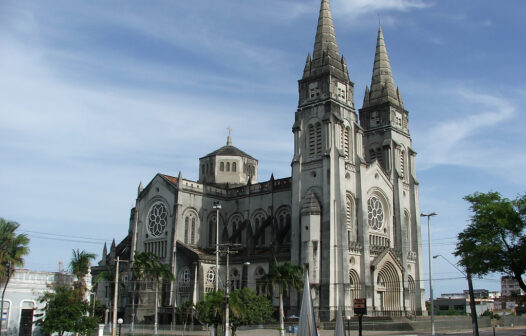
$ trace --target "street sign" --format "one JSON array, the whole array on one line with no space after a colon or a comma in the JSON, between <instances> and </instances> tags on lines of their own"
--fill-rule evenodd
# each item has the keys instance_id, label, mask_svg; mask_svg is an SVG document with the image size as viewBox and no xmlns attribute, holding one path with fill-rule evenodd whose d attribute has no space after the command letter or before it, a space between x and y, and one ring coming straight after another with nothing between
<instances>
[{"instance_id":1,"label":"street sign","mask_svg":"<svg viewBox=\"0 0 526 336\"><path fill-rule=\"evenodd\" d=\"M367 314L366 301L366 299L364 298L357 298L359 299L354 299L354 313L356 314L360 314L362 315Z\"/></svg>"}]
</instances>

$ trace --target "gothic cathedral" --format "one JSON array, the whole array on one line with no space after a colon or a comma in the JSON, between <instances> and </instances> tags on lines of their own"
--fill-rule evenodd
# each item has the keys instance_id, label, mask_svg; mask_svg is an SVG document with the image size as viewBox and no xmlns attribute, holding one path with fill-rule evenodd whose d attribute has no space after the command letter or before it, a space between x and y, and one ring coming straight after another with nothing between
<instances>
[{"instance_id":1,"label":"gothic cathedral","mask_svg":"<svg viewBox=\"0 0 526 336\"><path fill-rule=\"evenodd\" d=\"M226 257L220 256L216 266L216 244L239 243L238 253L229 257L229 286L233 289L247 286L277 301L276 293L266 293L261 282L271 262L291 261L309 271L313 303L320 319L331 320L339 306L352 313L353 298L366 298L369 316L404 316L425 314L418 186L415 171L415 155L409 133L409 116L393 77L381 27L379 28L371 84L366 90L362 108L356 112L354 105L354 84L350 80L345 60L339 51L328 0L322 0L313 53L308 55L302 77L299 81L299 101L292 130L294 134L294 155L292 159L292 177L258 182L258 161L233 145L229 134L226 145L199 159L199 181L194 181L158 173L145 188L140 184L135 206L131 211L128 235L121 243L112 245L109 254L105 245L102 259L94 273L113 267L116 256L133 261L137 252L152 252L171 268L177 279L162 283L159 322L171 322L174 308L188 301L197 301L210 291L226 286ZM121 315L134 316L137 322L152 320L155 299L143 289L132 289L131 285L121 299ZM286 315L298 314L300 296L291 291L285 298ZM132 265L124 264L123 281L133 280ZM99 286L98 297L104 297L104 286Z\"/></svg>"}]
</instances>

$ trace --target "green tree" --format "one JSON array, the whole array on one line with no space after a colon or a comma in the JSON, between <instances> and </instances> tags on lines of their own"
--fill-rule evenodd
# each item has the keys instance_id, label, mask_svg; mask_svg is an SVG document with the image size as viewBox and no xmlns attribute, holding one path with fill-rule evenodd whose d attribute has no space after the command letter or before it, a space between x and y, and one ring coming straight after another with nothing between
<instances>
[{"instance_id":1,"label":"green tree","mask_svg":"<svg viewBox=\"0 0 526 336\"><path fill-rule=\"evenodd\" d=\"M266 274L264 279L267 290L273 290L277 287L279 294L279 309L280 335L284 336L285 332L284 321L283 294L285 290L289 291L291 289L300 290L303 285L302 279L303 271L302 267L298 265L294 265L289 262L286 262L279 266L275 259L274 261L270 266L270 270L268 274Z\"/></svg>"},{"instance_id":2,"label":"green tree","mask_svg":"<svg viewBox=\"0 0 526 336\"><path fill-rule=\"evenodd\" d=\"M270 300L263 296L258 296L254 290L245 287L245 288L234 290L230 295L231 318L230 321L232 329L232 336L236 336L236 331L239 326L262 324L272 321L272 315L274 312L274 308Z\"/></svg>"},{"instance_id":3,"label":"green tree","mask_svg":"<svg viewBox=\"0 0 526 336\"><path fill-rule=\"evenodd\" d=\"M71 273L77 277L77 281L76 283L79 288L85 288L86 284L84 282L84 277L88 274L90 267L91 260L94 260L96 257L96 255L92 253L89 253L84 250L80 251L78 248L77 250L73 249L72 254L72 258L69 265Z\"/></svg>"},{"instance_id":4,"label":"green tree","mask_svg":"<svg viewBox=\"0 0 526 336\"><path fill-rule=\"evenodd\" d=\"M505 273L517 280L521 288L526 292L526 286L522 277L526 270L526 238L524 234L526 227L526 195L511 200L504 198L497 192L489 192L487 193L474 193L463 198L470 203L470 208L472 212L471 222L458 236L458 240L454 254L460 258L460 263L469 273L481 276L493 272Z\"/></svg>"},{"instance_id":5,"label":"green tree","mask_svg":"<svg viewBox=\"0 0 526 336\"><path fill-rule=\"evenodd\" d=\"M133 274L136 279L155 281L155 298L154 321L154 331L157 335L158 317L159 285L162 279L166 279L172 281L176 280L169 265L161 263L159 257L152 253L143 252L135 254L134 259Z\"/></svg>"},{"instance_id":6,"label":"green tree","mask_svg":"<svg viewBox=\"0 0 526 336\"><path fill-rule=\"evenodd\" d=\"M43 332L48 335L55 333L62 335L66 332L72 332L86 335L96 329L98 324L97 318L92 316L88 316L88 312L90 307L88 302L84 298L84 292L81 288L77 288L66 285L56 285L49 291L42 295L39 299L40 302L45 304L43 311L36 322L42 329Z\"/></svg>"},{"instance_id":7,"label":"green tree","mask_svg":"<svg viewBox=\"0 0 526 336\"><path fill-rule=\"evenodd\" d=\"M196 305L196 309L199 320L202 322L213 325L216 331L218 327L222 322L225 309L225 294L220 290L207 293Z\"/></svg>"},{"instance_id":8,"label":"green tree","mask_svg":"<svg viewBox=\"0 0 526 336\"><path fill-rule=\"evenodd\" d=\"M2 296L0 306L0 313L3 312L3 306L5 294L8 284L15 268L23 266L24 262L24 256L29 253L28 243L29 245L29 239L26 234L17 234L16 231L19 227L18 223L10 221L0 218L0 283L4 283L4 287L2 292ZM2 331L2 324L0 321L0 335Z\"/></svg>"}]
</instances>

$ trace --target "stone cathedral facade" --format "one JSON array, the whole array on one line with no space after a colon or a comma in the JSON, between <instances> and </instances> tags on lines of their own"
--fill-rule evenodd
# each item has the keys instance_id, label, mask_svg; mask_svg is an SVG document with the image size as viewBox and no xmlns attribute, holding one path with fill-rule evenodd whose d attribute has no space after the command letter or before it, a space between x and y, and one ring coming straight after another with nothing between
<instances>
[{"instance_id":1,"label":"stone cathedral facade","mask_svg":"<svg viewBox=\"0 0 526 336\"><path fill-rule=\"evenodd\" d=\"M220 257L218 270L215 265L216 238L220 244L228 242L242 244L239 253L230 257L230 285L232 289L248 286L263 295L270 295L277 305L277 293L264 293L261 281L273 260L280 262L288 261L300 265L309 271L313 302L321 320L331 320L340 304L351 315L353 298L366 298L368 314L374 316L403 316L425 314L418 186L415 171L415 156L409 132L409 116L394 81L381 28L379 29L371 83L366 90L362 108L357 111L354 104L354 83L350 80L345 60L339 51L328 0L322 0L313 53L308 55L303 74L299 82L299 101L292 130L294 135L294 152L291 177L258 182L258 161L233 145L229 134L226 145L199 159L199 181L187 180L181 173L176 177L163 174L156 175L146 187L139 186L136 204L131 213L128 236L120 243L104 250L104 257L93 273L114 265L115 256L132 261L136 252L153 252L172 268L176 281L163 283L160 303L161 321L170 322L174 308L186 301L197 301L214 288L216 280L220 289L225 287L226 257ZM128 292L122 291L121 302L126 315L135 314L138 322L150 319L153 314L153 298L143 289L132 296L128 285ZM287 293L285 303L287 315L298 314L300 301L297 293ZM123 281L133 280L128 264L124 264ZM100 286L98 295L103 296L104 286ZM222 209L213 209L217 201Z\"/></svg>"}]
</instances>

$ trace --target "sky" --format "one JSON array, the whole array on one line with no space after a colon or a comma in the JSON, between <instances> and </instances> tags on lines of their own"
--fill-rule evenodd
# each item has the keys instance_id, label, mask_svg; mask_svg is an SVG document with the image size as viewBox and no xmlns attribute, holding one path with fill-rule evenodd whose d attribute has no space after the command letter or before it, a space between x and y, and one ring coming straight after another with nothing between
<instances>
[{"instance_id":1,"label":"sky","mask_svg":"<svg viewBox=\"0 0 526 336\"><path fill-rule=\"evenodd\" d=\"M130 211L135 202L139 181L146 185L158 172L194 180L198 179L198 159L225 144L228 126L232 127L233 144L259 160L259 181L290 176L293 150L292 126L298 99L297 87L308 52L312 52L320 0L233 0L81 1L59 0L35 1L0 0L0 217L21 223L20 230L32 239L25 267L34 270L56 271L61 261L67 267L73 248L101 254L104 243L122 240L127 233ZM394 76L409 114L409 125L414 149L418 152L416 165L422 211L439 213L431 219L432 255L440 254L453 263L456 235L469 223L470 211L463 197L474 192L498 191L510 199L525 192L526 138L524 63L526 59L526 1L509 0L504 3L486 0L331 0L338 47L346 59L351 79L355 84L355 106L361 108L365 86L370 83L379 20L382 26ZM434 294L458 292L468 288L463 276L442 258L433 259ZM500 289L499 275L490 275L475 281L475 288ZM425 276L428 280L427 261L427 221L421 221Z\"/></svg>"}]
</instances>

